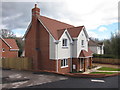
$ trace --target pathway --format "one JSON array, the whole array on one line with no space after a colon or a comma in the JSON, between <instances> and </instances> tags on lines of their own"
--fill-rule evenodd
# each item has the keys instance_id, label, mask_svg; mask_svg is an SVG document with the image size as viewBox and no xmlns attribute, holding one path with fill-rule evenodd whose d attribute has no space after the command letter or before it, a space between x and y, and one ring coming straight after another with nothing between
<instances>
[{"instance_id":1,"label":"pathway","mask_svg":"<svg viewBox=\"0 0 120 90\"><path fill-rule=\"evenodd\" d=\"M116 72L120 73L120 71L108 71L98 70L99 68L104 67L119 68L120 68L120 65L117 65L105 64L93 63L93 66L98 66L96 68L90 69L89 69L85 72L82 73L84 74L88 74L92 72Z\"/></svg>"}]
</instances>

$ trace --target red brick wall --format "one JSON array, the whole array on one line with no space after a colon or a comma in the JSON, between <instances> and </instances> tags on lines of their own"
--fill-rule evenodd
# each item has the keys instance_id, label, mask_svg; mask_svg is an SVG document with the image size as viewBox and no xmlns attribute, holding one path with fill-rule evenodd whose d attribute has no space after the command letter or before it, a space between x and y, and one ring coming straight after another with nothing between
<instances>
[{"instance_id":1,"label":"red brick wall","mask_svg":"<svg viewBox=\"0 0 120 90\"><path fill-rule=\"evenodd\" d=\"M39 33L38 38L38 43L39 47L38 45L39 49L39 53L38 55L39 61L38 59L39 64L39 68L43 70L57 71L56 70L56 60L50 60L49 57L49 34L45 29L41 23L39 23L39 28L38 26L39 30L38 28L39 32L37 33Z\"/></svg>"},{"instance_id":2,"label":"red brick wall","mask_svg":"<svg viewBox=\"0 0 120 90\"><path fill-rule=\"evenodd\" d=\"M10 49L2 40L2 48L6 49L5 50L5 52L2 52L2 58L3 57L7 58L11 58L18 57L18 51L10 51ZM0 50L2 51L2 49Z\"/></svg>"},{"instance_id":3,"label":"red brick wall","mask_svg":"<svg viewBox=\"0 0 120 90\"><path fill-rule=\"evenodd\" d=\"M56 61L54 60L50 60L49 57L49 35L48 33L38 20L37 21L34 17L33 20L32 25L31 27L27 35L26 34L25 43L25 56L33 59L34 69L36 69L36 68L40 70L43 70L56 71ZM35 49L38 48L38 50Z\"/></svg>"},{"instance_id":4,"label":"red brick wall","mask_svg":"<svg viewBox=\"0 0 120 90\"><path fill-rule=\"evenodd\" d=\"M65 73L71 72L70 71L70 59L68 59L68 67L62 68L61 67L61 60L58 60L58 72Z\"/></svg>"},{"instance_id":5,"label":"red brick wall","mask_svg":"<svg viewBox=\"0 0 120 90\"><path fill-rule=\"evenodd\" d=\"M72 70L74 71L80 71L80 62L78 58L73 58L72 61L72 65L75 65L76 67L77 68Z\"/></svg>"},{"instance_id":6,"label":"red brick wall","mask_svg":"<svg viewBox=\"0 0 120 90\"><path fill-rule=\"evenodd\" d=\"M36 38L36 34L38 30L36 26L37 26L38 22L37 18L34 16L32 16L32 24L29 29L29 31L25 38L25 56L32 59L33 61L33 68L37 70L38 68L38 62L37 59L38 61L37 56L36 43L37 42Z\"/></svg>"}]
</instances>

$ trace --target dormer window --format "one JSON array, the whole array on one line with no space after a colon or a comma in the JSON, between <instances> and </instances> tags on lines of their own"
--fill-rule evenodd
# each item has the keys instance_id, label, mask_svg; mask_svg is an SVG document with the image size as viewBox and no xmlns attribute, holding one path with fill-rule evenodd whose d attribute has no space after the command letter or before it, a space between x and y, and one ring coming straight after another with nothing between
<instances>
[{"instance_id":1,"label":"dormer window","mask_svg":"<svg viewBox=\"0 0 120 90\"><path fill-rule=\"evenodd\" d=\"M67 47L67 39L63 39L62 41L62 45L63 47Z\"/></svg>"}]
</instances>

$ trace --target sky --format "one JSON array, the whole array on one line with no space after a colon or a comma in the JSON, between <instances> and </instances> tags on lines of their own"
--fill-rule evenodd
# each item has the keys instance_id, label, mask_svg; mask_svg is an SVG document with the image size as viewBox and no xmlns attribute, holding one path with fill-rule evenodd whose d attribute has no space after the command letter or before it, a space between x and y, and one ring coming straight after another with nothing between
<instances>
[{"instance_id":1,"label":"sky","mask_svg":"<svg viewBox=\"0 0 120 90\"><path fill-rule=\"evenodd\" d=\"M119 0L33 0L15 0L2 0L0 3L0 8L1 6L0 13L0 20L2 20L2 22L0 24L0 29L8 29L13 31L16 35L16 36L20 37L24 36L26 30L31 20L31 9L34 8L34 5L37 1L38 6L40 9L40 14L44 16L58 20L75 26L79 26L84 25L88 33L89 37L98 38L99 40L108 39L111 37L111 33L115 33L118 32L118 4Z\"/></svg>"}]
</instances>

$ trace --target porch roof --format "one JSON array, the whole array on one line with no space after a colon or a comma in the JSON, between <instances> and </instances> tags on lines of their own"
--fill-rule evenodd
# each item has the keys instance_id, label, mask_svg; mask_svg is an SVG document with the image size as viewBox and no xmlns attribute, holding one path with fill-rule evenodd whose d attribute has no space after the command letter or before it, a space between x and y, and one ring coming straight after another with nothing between
<instances>
[{"instance_id":1,"label":"porch roof","mask_svg":"<svg viewBox=\"0 0 120 90\"><path fill-rule=\"evenodd\" d=\"M88 48L88 52L85 50L81 50L81 52L79 56L79 58L82 57L92 57L93 52L89 49Z\"/></svg>"}]
</instances>

